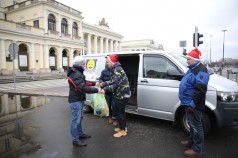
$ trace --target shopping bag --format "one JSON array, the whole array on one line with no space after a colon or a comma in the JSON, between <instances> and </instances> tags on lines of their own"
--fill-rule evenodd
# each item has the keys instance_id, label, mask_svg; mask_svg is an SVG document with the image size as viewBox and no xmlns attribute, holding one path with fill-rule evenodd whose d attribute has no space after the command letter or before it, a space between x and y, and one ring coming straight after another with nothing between
<instances>
[{"instance_id":1,"label":"shopping bag","mask_svg":"<svg viewBox=\"0 0 238 158\"><path fill-rule=\"evenodd\" d=\"M96 93L92 95L91 96L91 100L92 106L94 110L94 115L103 116L109 116L109 109L106 101L105 96L104 94L100 94Z\"/></svg>"}]
</instances>

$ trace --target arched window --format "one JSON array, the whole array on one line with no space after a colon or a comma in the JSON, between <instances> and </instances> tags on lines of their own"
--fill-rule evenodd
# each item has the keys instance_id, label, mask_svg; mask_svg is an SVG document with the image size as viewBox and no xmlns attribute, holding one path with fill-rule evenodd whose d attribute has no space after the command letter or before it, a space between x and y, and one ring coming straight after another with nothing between
<instances>
[{"instance_id":1,"label":"arched window","mask_svg":"<svg viewBox=\"0 0 238 158\"><path fill-rule=\"evenodd\" d=\"M76 22L73 23L72 34L74 36L78 36L78 27L76 23Z\"/></svg>"},{"instance_id":2,"label":"arched window","mask_svg":"<svg viewBox=\"0 0 238 158\"><path fill-rule=\"evenodd\" d=\"M63 18L61 22L61 32L66 34L67 33L67 29L68 25L67 27L67 22L65 18Z\"/></svg>"},{"instance_id":3,"label":"arched window","mask_svg":"<svg viewBox=\"0 0 238 158\"><path fill-rule=\"evenodd\" d=\"M54 31L56 30L56 23L54 15L50 14L49 13L48 20L48 28L49 30Z\"/></svg>"}]
</instances>

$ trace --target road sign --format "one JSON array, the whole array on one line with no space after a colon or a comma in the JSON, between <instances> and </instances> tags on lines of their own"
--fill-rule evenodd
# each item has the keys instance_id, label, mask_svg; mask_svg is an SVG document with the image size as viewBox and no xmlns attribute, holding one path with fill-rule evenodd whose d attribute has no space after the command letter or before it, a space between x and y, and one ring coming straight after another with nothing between
<instances>
[{"instance_id":1,"label":"road sign","mask_svg":"<svg viewBox=\"0 0 238 158\"><path fill-rule=\"evenodd\" d=\"M186 47L186 41L184 40L185 41L180 41L180 47Z\"/></svg>"},{"instance_id":2,"label":"road sign","mask_svg":"<svg viewBox=\"0 0 238 158\"><path fill-rule=\"evenodd\" d=\"M18 54L18 49L19 51L18 45L15 43L11 43L9 47L10 56L12 60L17 58Z\"/></svg>"}]
</instances>

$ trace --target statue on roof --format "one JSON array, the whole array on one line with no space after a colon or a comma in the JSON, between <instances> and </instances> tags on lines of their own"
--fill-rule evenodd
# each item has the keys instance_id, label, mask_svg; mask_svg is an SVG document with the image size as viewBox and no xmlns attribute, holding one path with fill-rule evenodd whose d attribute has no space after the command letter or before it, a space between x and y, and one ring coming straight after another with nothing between
<instances>
[{"instance_id":1,"label":"statue on roof","mask_svg":"<svg viewBox=\"0 0 238 158\"><path fill-rule=\"evenodd\" d=\"M97 25L101 26L105 26L109 28L108 23L105 22L105 18L102 18L102 20L98 22L100 23Z\"/></svg>"}]
</instances>

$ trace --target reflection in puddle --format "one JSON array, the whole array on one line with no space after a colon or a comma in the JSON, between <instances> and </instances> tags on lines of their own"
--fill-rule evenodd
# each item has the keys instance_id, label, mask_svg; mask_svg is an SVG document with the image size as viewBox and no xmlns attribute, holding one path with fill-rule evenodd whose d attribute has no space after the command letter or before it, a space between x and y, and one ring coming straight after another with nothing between
<instances>
[{"instance_id":1,"label":"reflection in puddle","mask_svg":"<svg viewBox=\"0 0 238 158\"><path fill-rule=\"evenodd\" d=\"M24 153L32 152L41 148L39 145L34 145L32 142L32 138L37 134L37 128L26 119L24 117L38 107L42 106L50 102L50 99L44 96L28 96L24 95L4 94L0 94L0 157L3 158L11 157L12 158L17 157Z\"/></svg>"}]
</instances>

